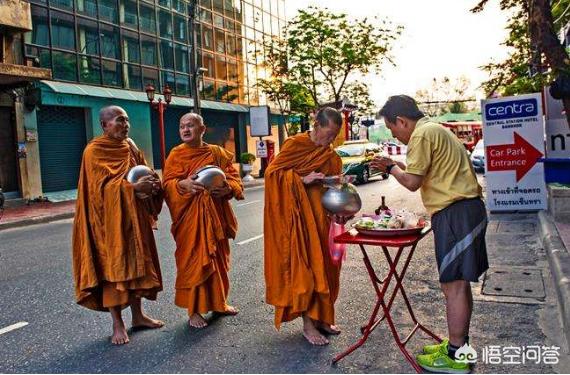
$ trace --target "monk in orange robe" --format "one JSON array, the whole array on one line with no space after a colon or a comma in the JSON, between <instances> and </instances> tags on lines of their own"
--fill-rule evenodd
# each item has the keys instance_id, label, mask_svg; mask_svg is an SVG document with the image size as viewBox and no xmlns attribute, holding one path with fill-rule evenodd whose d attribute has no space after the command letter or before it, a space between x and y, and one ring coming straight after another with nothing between
<instances>
[{"instance_id":1,"label":"monk in orange robe","mask_svg":"<svg viewBox=\"0 0 570 375\"><path fill-rule=\"evenodd\" d=\"M238 313L237 309L227 304L229 292L229 277L230 255L229 238L235 238L237 230L237 220L229 203L230 198L243 199L243 187L239 174L232 165L233 154L218 146L204 143L203 136L206 128L201 116L189 112L181 118L179 130L181 139L184 143L172 149L167 159L164 174L165 197L172 217L171 231L176 243L175 255L177 270L175 300L175 305L187 309L190 327L203 328L208 326L203 314L213 312L225 315L234 315ZM197 169L207 165L216 165L226 173L226 183L222 186L207 190L205 186L195 180Z\"/></svg>"},{"instance_id":2,"label":"monk in orange robe","mask_svg":"<svg viewBox=\"0 0 570 375\"><path fill-rule=\"evenodd\" d=\"M324 108L317 113L313 130L288 138L275 159L265 171L264 258L267 303L275 306L275 325L278 330L282 322L290 321L299 317L303 318L303 335L312 345L325 345L330 342L323 334L340 334L335 324L334 306L339 290L340 266L333 264L328 248L328 236L330 219L321 204L321 197L325 190L322 185L322 178L328 175L339 175L342 170L342 161L331 146L342 125L341 113L332 108Z\"/></svg>"},{"instance_id":3,"label":"monk in orange robe","mask_svg":"<svg viewBox=\"0 0 570 375\"><path fill-rule=\"evenodd\" d=\"M163 196L158 176L147 176L132 185L124 178L133 166L146 163L143 155L128 136L130 126L127 114L121 107L111 106L100 110L100 120L104 134L92 140L84 150L79 180L72 243L73 273L77 303L89 309L100 311L110 311L113 321L112 343L118 345L128 343L129 339L120 311L129 305L132 312L132 327L158 328L165 324L142 313L141 298L155 300L158 292L162 290L162 280L152 226L162 206Z\"/></svg>"}]
</instances>

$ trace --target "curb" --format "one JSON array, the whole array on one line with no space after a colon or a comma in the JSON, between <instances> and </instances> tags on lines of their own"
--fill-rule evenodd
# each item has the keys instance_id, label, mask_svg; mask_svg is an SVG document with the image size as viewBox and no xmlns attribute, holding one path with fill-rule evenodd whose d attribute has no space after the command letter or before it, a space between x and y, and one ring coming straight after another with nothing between
<instances>
[{"instance_id":1,"label":"curb","mask_svg":"<svg viewBox=\"0 0 570 375\"><path fill-rule=\"evenodd\" d=\"M562 322L563 330L567 345L570 345L570 255L564 245L552 218L543 210L538 213L540 239L546 252L556 292Z\"/></svg>"},{"instance_id":2,"label":"curb","mask_svg":"<svg viewBox=\"0 0 570 375\"><path fill-rule=\"evenodd\" d=\"M36 224L45 223L64 219L73 218L75 211L67 212L59 214L48 216L41 216L29 218L24 219L11 222L4 223L0 223L0 231L6 229L14 228Z\"/></svg>"},{"instance_id":3,"label":"curb","mask_svg":"<svg viewBox=\"0 0 570 375\"><path fill-rule=\"evenodd\" d=\"M45 223L64 219L73 218L75 213L75 209L70 212L67 212L54 215L39 216L35 217L27 218L10 222L4 223L0 222L0 231L7 229L25 226L36 224ZM244 186L244 190L246 190L259 187L264 186L264 181L262 180L258 182L256 181Z\"/></svg>"}]
</instances>

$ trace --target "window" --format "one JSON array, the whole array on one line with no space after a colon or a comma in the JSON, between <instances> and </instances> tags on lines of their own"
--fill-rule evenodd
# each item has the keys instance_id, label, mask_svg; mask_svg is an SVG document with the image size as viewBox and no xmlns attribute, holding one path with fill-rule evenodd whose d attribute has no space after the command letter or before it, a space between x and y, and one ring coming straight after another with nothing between
<instances>
[{"instance_id":1,"label":"window","mask_svg":"<svg viewBox=\"0 0 570 375\"><path fill-rule=\"evenodd\" d=\"M277 18L275 17L271 17L271 31L272 35L277 36L279 36L280 32L279 27L279 23Z\"/></svg>"},{"instance_id":2,"label":"window","mask_svg":"<svg viewBox=\"0 0 570 375\"><path fill-rule=\"evenodd\" d=\"M169 8L171 7L171 0L158 0L158 4L161 6L163 6Z\"/></svg>"},{"instance_id":3,"label":"window","mask_svg":"<svg viewBox=\"0 0 570 375\"><path fill-rule=\"evenodd\" d=\"M140 63L141 59L139 48L139 39L138 34L133 32L129 32L125 30L123 33L123 42L122 46L123 50L123 59L128 62L135 63Z\"/></svg>"},{"instance_id":4,"label":"window","mask_svg":"<svg viewBox=\"0 0 570 375\"><path fill-rule=\"evenodd\" d=\"M96 0L75 0L76 6L76 11L80 14L95 18L97 17L97 9Z\"/></svg>"},{"instance_id":5,"label":"window","mask_svg":"<svg viewBox=\"0 0 570 375\"><path fill-rule=\"evenodd\" d=\"M101 68L99 58L81 55L79 57L79 81L84 83L95 84L101 85Z\"/></svg>"},{"instance_id":6,"label":"window","mask_svg":"<svg viewBox=\"0 0 570 375\"><path fill-rule=\"evenodd\" d=\"M204 25L202 25L202 47L205 49L209 50L213 50L214 43L213 40L213 32L211 27Z\"/></svg>"},{"instance_id":7,"label":"window","mask_svg":"<svg viewBox=\"0 0 570 375\"><path fill-rule=\"evenodd\" d=\"M125 87L131 89L137 90L141 90L142 86L141 79L142 79L141 72L141 67L135 66L128 64L124 64Z\"/></svg>"},{"instance_id":8,"label":"window","mask_svg":"<svg viewBox=\"0 0 570 375\"><path fill-rule=\"evenodd\" d=\"M188 49L188 47L184 45L179 44L175 44L175 66L177 71L187 73L189 72Z\"/></svg>"},{"instance_id":9,"label":"window","mask_svg":"<svg viewBox=\"0 0 570 375\"><path fill-rule=\"evenodd\" d=\"M79 53L84 54L99 55L99 35L97 23L93 21L77 17L78 40L79 44Z\"/></svg>"},{"instance_id":10,"label":"window","mask_svg":"<svg viewBox=\"0 0 570 375\"><path fill-rule=\"evenodd\" d=\"M226 100L229 102L236 103L238 103L239 99L239 95L238 86L236 85L228 85L227 88L227 96Z\"/></svg>"},{"instance_id":11,"label":"window","mask_svg":"<svg viewBox=\"0 0 570 375\"><path fill-rule=\"evenodd\" d=\"M121 63L113 61L102 60L103 85L122 87L122 76Z\"/></svg>"},{"instance_id":12,"label":"window","mask_svg":"<svg viewBox=\"0 0 570 375\"><path fill-rule=\"evenodd\" d=\"M216 29L215 33L216 39L215 44L216 48L216 52L221 53L225 53L226 48L225 47L225 35L223 31L221 30Z\"/></svg>"},{"instance_id":13,"label":"window","mask_svg":"<svg viewBox=\"0 0 570 375\"><path fill-rule=\"evenodd\" d=\"M102 20L117 24L118 16L118 11L117 13L118 7L116 0L99 0L98 3L99 18Z\"/></svg>"},{"instance_id":14,"label":"window","mask_svg":"<svg viewBox=\"0 0 570 375\"><path fill-rule=\"evenodd\" d=\"M214 94L215 86L214 81L204 79L203 86L201 91L201 95L203 99L210 100L215 100L215 92Z\"/></svg>"},{"instance_id":15,"label":"window","mask_svg":"<svg viewBox=\"0 0 570 375\"><path fill-rule=\"evenodd\" d=\"M177 74L176 77L176 94L182 96L189 96L190 94L189 76L185 75Z\"/></svg>"},{"instance_id":16,"label":"window","mask_svg":"<svg viewBox=\"0 0 570 375\"><path fill-rule=\"evenodd\" d=\"M156 69L144 68L142 69L143 75L143 86L146 86L147 84L151 84L156 88L160 87L159 86L158 72Z\"/></svg>"},{"instance_id":17,"label":"window","mask_svg":"<svg viewBox=\"0 0 570 375\"><path fill-rule=\"evenodd\" d=\"M166 71L161 71L162 85L161 91L163 91L165 86L168 85L174 92L175 88L175 82L174 73Z\"/></svg>"},{"instance_id":18,"label":"window","mask_svg":"<svg viewBox=\"0 0 570 375\"><path fill-rule=\"evenodd\" d=\"M185 1L183 0L172 0L172 6L174 10L180 13L185 14L186 14L187 6ZM192 1L196 1L194 0L189 0Z\"/></svg>"},{"instance_id":19,"label":"window","mask_svg":"<svg viewBox=\"0 0 570 375\"><path fill-rule=\"evenodd\" d=\"M135 0L121 0L120 19L121 25L129 27L136 29L138 26L138 19L137 4Z\"/></svg>"},{"instance_id":20,"label":"window","mask_svg":"<svg viewBox=\"0 0 570 375\"><path fill-rule=\"evenodd\" d=\"M51 37L52 47L71 50L75 50L75 37L74 16L63 13L52 11L51 14Z\"/></svg>"},{"instance_id":21,"label":"window","mask_svg":"<svg viewBox=\"0 0 570 375\"><path fill-rule=\"evenodd\" d=\"M215 100L220 101L227 101L228 85L225 83L216 82L215 99Z\"/></svg>"},{"instance_id":22,"label":"window","mask_svg":"<svg viewBox=\"0 0 570 375\"><path fill-rule=\"evenodd\" d=\"M238 70L237 61L232 59L228 59L227 63L228 73L228 80L237 82L238 80Z\"/></svg>"},{"instance_id":23,"label":"window","mask_svg":"<svg viewBox=\"0 0 570 375\"><path fill-rule=\"evenodd\" d=\"M158 65L157 64L157 54L156 39L148 36L141 35L141 48L142 64L154 66Z\"/></svg>"},{"instance_id":24,"label":"window","mask_svg":"<svg viewBox=\"0 0 570 375\"><path fill-rule=\"evenodd\" d=\"M70 11L73 11L73 0L51 0L50 3L51 6L54 7Z\"/></svg>"},{"instance_id":25,"label":"window","mask_svg":"<svg viewBox=\"0 0 570 375\"><path fill-rule=\"evenodd\" d=\"M187 20L183 17L178 16L174 16L174 36L175 40L182 42L187 42Z\"/></svg>"},{"instance_id":26,"label":"window","mask_svg":"<svg viewBox=\"0 0 570 375\"><path fill-rule=\"evenodd\" d=\"M111 26L106 24L100 23L100 30L101 52L102 56L115 59L120 59L120 43L119 36L120 38L119 28Z\"/></svg>"},{"instance_id":27,"label":"window","mask_svg":"<svg viewBox=\"0 0 570 375\"><path fill-rule=\"evenodd\" d=\"M213 0L213 10L218 13L223 14L223 0Z\"/></svg>"},{"instance_id":28,"label":"window","mask_svg":"<svg viewBox=\"0 0 570 375\"><path fill-rule=\"evenodd\" d=\"M154 9L150 6L146 6L141 3L139 8L140 12L140 31L145 32L152 34L156 34L156 22L155 13Z\"/></svg>"},{"instance_id":29,"label":"window","mask_svg":"<svg viewBox=\"0 0 570 375\"><path fill-rule=\"evenodd\" d=\"M172 20L172 16L170 12L162 10L160 10L159 13L159 32L161 37L168 38L172 38L173 34Z\"/></svg>"},{"instance_id":30,"label":"window","mask_svg":"<svg viewBox=\"0 0 570 375\"><path fill-rule=\"evenodd\" d=\"M224 11L226 16L229 17L234 18L234 13L233 0L224 0Z\"/></svg>"},{"instance_id":31,"label":"window","mask_svg":"<svg viewBox=\"0 0 570 375\"><path fill-rule=\"evenodd\" d=\"M214 14L213 17L213 23L215 27L220 28L224 28L224 18L221 16L217 14Z\"/></svg>"},{"instance_id":32,"label":"window","mask_svg":"<svg viewBox=\"0 0 570 375\"><path fill-rule=\"evenodd\" d=\"M226 61L225 57L220 56L216 56L216 79L223 80L227 80L227 76Z\"/></svg>"},{"instance_id":33,"label":"window","mask_svg":"<svg viewBox=\"0 0 570 375\"><path fill-rule=\"evenodd\" d=\"M235 32L235 22L227 18L225 20L225 26L224 24L225 29L226 29L231 32Z\"/></svg>"},{"instance_id":34,"label":"window","mask_svg":"<svg viewBox=\"0 0 570 375\"><path fill-rule=\"evenodd\" d=\"M71 81L76 81L77 65L76 55L71 53L67 53L58 51L53 51L53 68L52 73L54 78L62 80Z\"/></svg>"},{"instance_id":35,"label":"window","mask_svg":"<svg viewBox=\"0 0 570 375\"><path fill-rule=\"evenodd\" d=\"M263 30L265 34L271 34L271 17L269 13L263 12Z\"/></svg>"},{"instance_id":36,"label":"window","mask_svg":"<svg viewBox=\"0 0 570 375\"><path fill-rule=\"evenodd\" d=\"M241 4L240 0L235 0L234 2L235 18L236 20L241 21L242 19L242 11Z\"/></svg>"},{"instance_id":37,"label":"window","mask_svg":"<svg viewBox=\"0 0 570 375\"><path fill-rule=\"evenodd\" d=\"M160 42L161 63L161 67L164 68L174 70L173 42L162 40Z\"/></svg>"},{"instance_id":38,"label":"window","mask_svg":"<svg viewBox=\"0 0 570 375\"><path fill-rule=\"evenodd\" d=\"M205 8L210 9L212 8L212 0L199 0L199 5Z\"/></svg>"},{"instance_id":39,"label":"window","mask_svg":"<svg viewBox=\"0 0 570 375\"><path fill-rule=\"evenodd\" d=\"M212 23L212 12L203 8L199 8L199 19L202 23L203 22L210 24Z\"/></svg>"},{"instance_id":40,"label":"window","mask_svg":"<svg viewBox=\"0 0 570 375\"><path fill-rule=\"evenodd\" d=\"M226 37L227 41L226 42L227 50L227 54L232 56L236 56L237 53L236 48L236 40L235 36L231 34L227 34Z\"/></svg>"},{"instance_id":41,"label":"window","mask_svg":"<svg viewBox=\"0 0 570 375\"><path fill-rule=\"evenodd\" d=\"M214 58L213 54L209 53L204 53L203 56L203 62L202 67L208 70L204 74L205 77L215 77L215 69Z\"/></svg>"},{"instance_id":42,"label":"window","mask_svg":"<svg viewBox=\"0 0 570 375\"><path fill-rule=\"evenodd\" d=\"M36 6L32 6L31 12L32 18L32 31L25 34L26 42L38 45L49 46L49 35L47 14L47 10Z\"/></svg>"}]
</instances>

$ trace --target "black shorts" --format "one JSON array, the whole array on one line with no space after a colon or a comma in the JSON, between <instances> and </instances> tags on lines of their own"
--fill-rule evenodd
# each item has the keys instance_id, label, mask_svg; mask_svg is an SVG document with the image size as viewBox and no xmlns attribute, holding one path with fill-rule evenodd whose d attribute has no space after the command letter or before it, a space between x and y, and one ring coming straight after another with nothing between
<instances>
[{"instance_id":1,"label":"black shorts","mask_svg":"<svg viewBox=\"0 0 570 375\"><path fill-rule=\"evenodd\" d=\"M458 280L477 282L479 278L488 268L488 262L485 239L487 224L487 216L485 206L482 200L478 198L472 198L455 202L432 216L432 227L434 234L436 255L439 273L439 281L443 283Z\"/></svg>"}]
</instances>

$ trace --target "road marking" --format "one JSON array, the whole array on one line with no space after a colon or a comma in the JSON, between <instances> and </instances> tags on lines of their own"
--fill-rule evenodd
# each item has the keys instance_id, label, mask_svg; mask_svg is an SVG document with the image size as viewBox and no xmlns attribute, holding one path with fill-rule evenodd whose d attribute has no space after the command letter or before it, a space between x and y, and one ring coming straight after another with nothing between
<instances>
[{"instance_id":1,"label":"road marking","mask_svg":"<svg viewBox=\"0 0 570 375\"><path fill-rule=\"evenodd\" d=\"M0 335L4 334L9 332L23 327L28 325L30 323L26 322L19 322L17 323L4 328L0 329Z\"/></svg>"},{"instance_id":2,"label":"road marking","mask_svg":"<svg viewBox=\"0 0 570 375\"><path fill-rule=\"evenodd\" d=\"M256 203L261 202L260 200L254 200L250 202L249 202L236 205L236 207L241 207Z\"/></svg>"},{"instance_id":3,"label":"road marking","mask_svg":"<svg viewBox=\"0 0 570 375\"><path fill-rule=\"evenodd\" d=\"M263 237L263 234L256 236L243 241L237 243L237 245L241 245L246 244L250 242L252 242L259 239Z\"/></svg>"}]
</instances>

